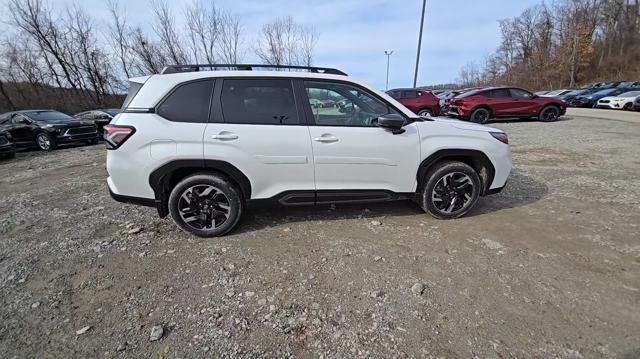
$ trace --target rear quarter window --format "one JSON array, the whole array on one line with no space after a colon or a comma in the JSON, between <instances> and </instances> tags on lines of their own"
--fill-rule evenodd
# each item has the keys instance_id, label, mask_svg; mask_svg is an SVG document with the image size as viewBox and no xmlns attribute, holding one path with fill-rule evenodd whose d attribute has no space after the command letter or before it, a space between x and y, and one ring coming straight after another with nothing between
<instances>
[{"instance_id":1,"label":"rear quarter window","mask_svg":"<svg viewBox=\"0 0 640 359\"><path fill-rule=\"evenodd\" d=\"M213 80L204 80L202 81L190 82L178 86L165 98L157 108L156 113L160 116L172 122L205 123L208 122L211 99L213 87Z\"/></svg>"}]
</instances>

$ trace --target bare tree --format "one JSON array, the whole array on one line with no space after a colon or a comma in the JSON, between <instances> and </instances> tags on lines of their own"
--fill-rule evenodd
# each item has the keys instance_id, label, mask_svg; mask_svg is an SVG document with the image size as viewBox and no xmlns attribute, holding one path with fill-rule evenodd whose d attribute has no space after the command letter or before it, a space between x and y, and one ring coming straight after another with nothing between
<instances>
[{"instance_id":1,"label":"bare tree","mask_svg":"<svg viewBox=\"0 0 640 359\"><path fill-rule=\"evenodd\" d=\"M193 0L186 8L185 12L190 51L191 51L191 62L198 63L204 62L212 64L216 62L216 45L219 39L220 33L220 16L214 2L210 1L207 6L203 4L202 0Z\"/></svg>"},{"instance_id":2,"label":"bare tree","mask_svg":"<svg viewBox=\"0 0 640 359\"><path fill-rule=\"evenodd\" d=\"M238 18L228 13L221 12L219 18L220 32L217 45L218 55L223 63L234 64L240 63L243 55L242 46L242 26Z\"/></svg>"},{"instance_id":3,"label":"bare tree","mask_svg":"<svg viewBox=\"0 0 640 359\"><path fill-rule=\"evenodd\" d=\"M132 68L132 59L130 45L129 41L130 29L128 28L126 14L121 9L118 0L108 0L108 7L112 22L109 26L109 37L118 60L122 73L128 78L132 77L131 66Z\"/></svg>"},{"instance_id":4,"label":"bare tree","mask_svg":"<svg viewBox=\"0 0 640 359\"><path fill-rule=\"evenodd\" d=\"M301 25L295 22L292 17L286 17L274 21L263 26L258 46L255 50L257 56L264 62L271 65L300 65L311 64L313 59L313 50L317 41L317 35L314 30Z\"/></svg>"},{"instance_id":5,"label":"bare tree","mask_svg":"<svg viewBox=\"0 0 640 359\"><path fill-rule=\"evenodd\" d=\"M175 19L168 6L165 0L152 0L152 7L155 17L153 27L154 30L159 39L160 49L165 53L164 57L174 64L183 64L188 62L185 49L183 47L183 42L176 28Z\"/></svg>"}]
</instances>

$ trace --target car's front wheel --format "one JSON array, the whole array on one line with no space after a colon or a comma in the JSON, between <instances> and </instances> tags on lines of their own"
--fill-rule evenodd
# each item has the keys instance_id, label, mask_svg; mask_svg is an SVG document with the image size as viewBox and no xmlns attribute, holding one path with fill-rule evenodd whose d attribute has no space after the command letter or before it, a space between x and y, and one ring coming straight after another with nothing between
<instances>
[{"instance_id":1,"label":"car's front wheel","mask_svg":"<svg viewBox=\"0 0 640 359\"><path fill-rule=\"evenodd\" d=\"M540 112L539 117L539 121L544 122L552 122L558 120L560 113L560 109L556 106L551 105L544 107Z\"/></svg>"},{"instance_id":2,"label":"car's front wheel","mask_svg":"<svg viewBox=\"0 0 640 359\"><path fill-rule=\"evenodd\" d=\"M227 233L235 227L239 220L243 209L241 195L235 185L220 175L202 173L187 177L177 184L171 192L168 203L171 216L179 227L188 232L200 237L212 237L221 236Z\"/></svg>"},{"instance_id":3,"label":"car's front wheel","mask_svg":"<svg viewBox=\"0 0 640 359\"><path fill-rule=\"evenodd\" d=\"M57 146L56 145L55 141L51 135L45 132L41 132L36 135L36 143L39 149L40 149L44 151L49 151L55 148Z\"/></svg>"},{"instance_id":4,"label":"car's front wheel","mask_svg":"<svg viewBox=\"0 0 640 359\"><path fill-rule=\"evenodd\" d=\"M481 185L480 179L476 171L471 167L465 163L454 161L447 161L436 164L425 176L425 183L421 195L421 208L432 216L439 219L451 219L463 216L470 211L477 201L480 193Z\"/></svg>"},{"instance_id":5,"label":"car's front wheel","mask_svg":"<svg viewBox=\"0 0 640 359\"><path fill-rule=\"evenodd\" d=\"M623 110L626 111L632 111L632 106L634 105L630 102L628 103L623 106Z\"/></svg>"},{"instance_id":6,"label":"car's front wheel","mask_svg":"<svg viewBox=\"0 0 640 359\"><path fill-rule=\"evenodd\" d=\"M479 108L475 110L474 110L468 119L472 122L481 124L485 124L490 118L490 113L488 109L483 108Z\"/></svg>"},{"instance_id":7,"label":"car's front wheel","mask_svg":"<svg viewBox=\"0 0 640 359\"><path fill-rule=\"evenodd\" d=\"M429 109L423 109L419 111L418 114L421 117L433 117L433 112Z\"/></svg>"}]
</instances>

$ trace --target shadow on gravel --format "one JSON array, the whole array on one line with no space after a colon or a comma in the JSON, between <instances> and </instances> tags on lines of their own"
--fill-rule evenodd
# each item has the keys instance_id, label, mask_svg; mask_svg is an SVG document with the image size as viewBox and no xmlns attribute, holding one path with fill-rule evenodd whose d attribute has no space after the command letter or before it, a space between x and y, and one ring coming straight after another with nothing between
<instances>
[{"instance_id":1,"label":"shadow on gravel","mask_svg":"<svg viewBox=\"0 0 640 359\"><path fill-rule=\"evenodd\" d=\"M497 211L509 208L515 208L525 206L538 201L544 197L548 192L548 188L546 184L517 170L512 170L507 185L499 194L482 197L474 209L467 215L469 217Z\"/></svg>"},{"instance_id":2,"label":"shadow on gravel","mask_svg":"<svg viewBox=\"0 0 640 359\"><path fill-rule=\"evenodd\" d=\"M538 119L534 118L502 118L500 119L493 119L487 122L487 124L511 123L524 123L539 122L542 124L548 124L544 122L540 122ZM556 122L560 122L573 120L575 118L568 116L561 116L559 119L553 122L549 122L549 124Z\"/></svg>"},{"instance_id":3,"label":"shadow on gravel","mask_svg":"<svg viewBox=\"0 0 640 359\"><path fill-rule=\"evenodd\" d=\"M319 220L326 221L367 218L412 216L422 214L426 215L416 204L410 201L397 201L384 203L366 204L339 204L334 207L326 205L316 206L294 207L259 208L249 209L244 215L234 233L241 233L254 231L267 227L299 222ZM511 174L507 187L499 194L481 197L473 210L467 216L474 216L510 208L514 208L528 205L542 199L548 191L547 185L514 169Z\"/></svg>"}]
</instances>

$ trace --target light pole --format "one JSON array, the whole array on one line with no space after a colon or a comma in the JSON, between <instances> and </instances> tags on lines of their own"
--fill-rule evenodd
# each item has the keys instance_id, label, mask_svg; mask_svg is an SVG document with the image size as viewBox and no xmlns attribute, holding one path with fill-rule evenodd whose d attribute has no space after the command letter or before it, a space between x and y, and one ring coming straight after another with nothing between
<instances>
[{"instance_id":1,"label":"light pole","mask_svg":"<svg viewBox=\"0 0 640 359\"><path fill-rule=\"evenodd\" d=\"M418 42L417 55L416 60L415 71L413 85L414 89L417 85L417 82L419 63L420 54L423 29L424 20L426 7L426 0L423 0L422 12L420 25L420 29Z\"/></svg>"},{"instance_id":2,"label":"light pole","mask_svg":"<svg viewBox=\"0 0 640 359\"><path fill-rule=\"evenodd\" d=\"M386 78L386 86L385 90L388 90L389 78L389 70L390 56L392 55L393 51L389 51L385 50L384 52L387 57L387 61Z\"/></svg>"}]
</instances>

